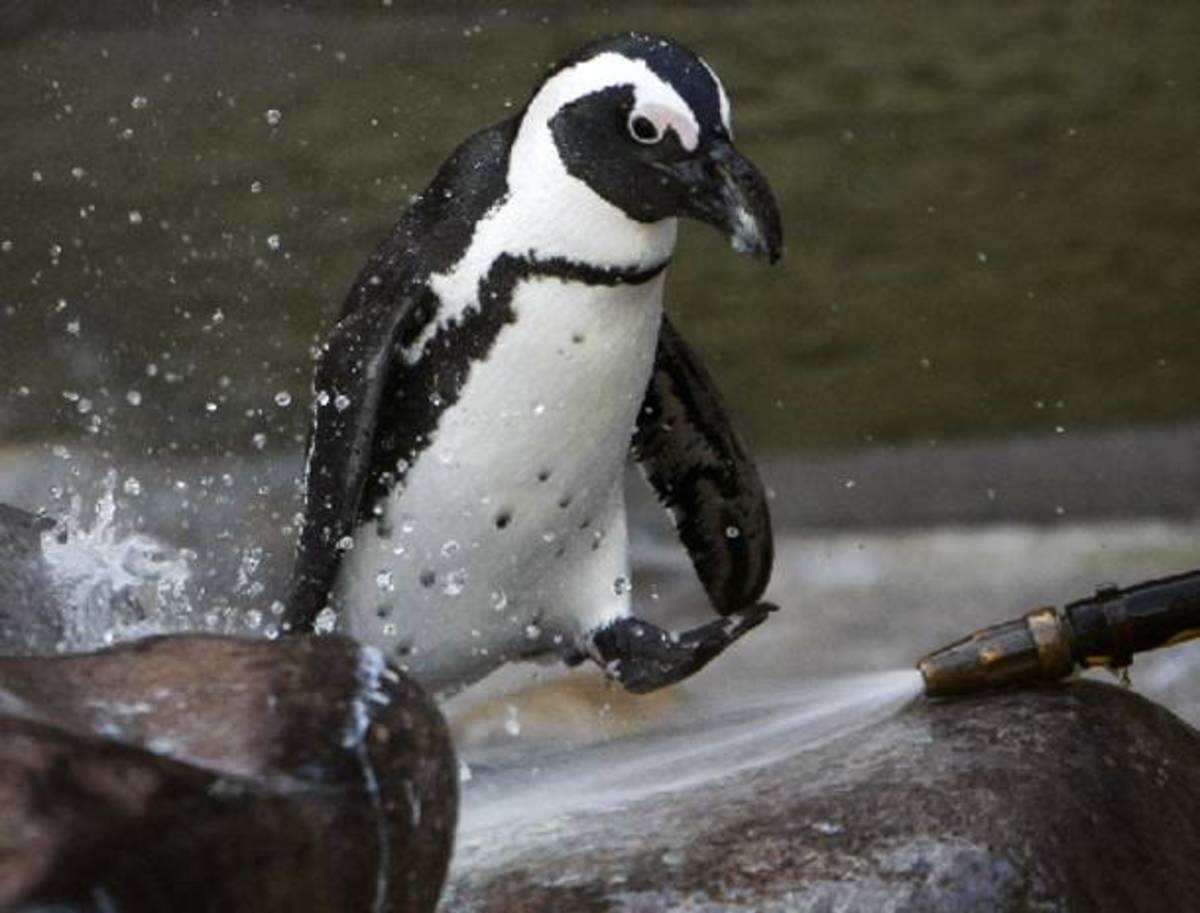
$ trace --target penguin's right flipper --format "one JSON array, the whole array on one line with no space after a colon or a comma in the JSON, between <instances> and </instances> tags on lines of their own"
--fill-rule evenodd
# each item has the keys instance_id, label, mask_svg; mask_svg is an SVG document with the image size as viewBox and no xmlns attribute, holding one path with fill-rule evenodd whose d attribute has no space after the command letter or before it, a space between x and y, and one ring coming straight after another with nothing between
<instances>
[{"instance_id":1,"label":"penguin's right flipper","mask_svg":"<svg viewBox=\"0 0 1200 913\"><path fill-rule=\"evenodd\" d=\"M359 516L364 487L374 454L377 419L388 382L395 351L421 320L411 302L379 298L343 315L318 360L314 386L316 396L306 472L305 522L300 537L284 619L290 630L300 632L310 630L318 613L326 605L341 559L343 538L352 534Z\"/></svg>"},{"instance_id":2,"label":"penguin's right flipper","mask_svg":"<svg viewBox=\"0 0 1200 913\"><path fill-rule=\"evenodd\" d=\"M632 450L652 488L673 517L680 537L715 609L724 616L752 605L760 598L769 580L773 558L773 540L765 491L753 460L735 434L714 381L689 346L664 315L660 331L654 371L638 416Z\"/></svg>"},{"instance_id":3,"label":"penguin's right flipper","mask_svg":"<svg viewBox=\"0 0 1200 913\"><path fill-rule=\"evenodd\" d=\"M777 607L769 603L761 602L682 634L668 632L650 623L634 617L621 618L594 632L588 640L587 652L628 691L639 694L647 693L683 680L701 669L733 643L762 623Z\"/></svg>"}]
</instances>

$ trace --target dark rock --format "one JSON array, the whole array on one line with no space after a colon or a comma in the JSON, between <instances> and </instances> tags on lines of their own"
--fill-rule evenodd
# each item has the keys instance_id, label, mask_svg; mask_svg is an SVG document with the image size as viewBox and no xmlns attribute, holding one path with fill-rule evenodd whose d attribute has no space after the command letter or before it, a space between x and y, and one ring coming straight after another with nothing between
<instances>
[{"instance_id":1,"label":"dark rock","mask_svg":"<svg viewBox=\"0 0 1200 913\"><path fill-rule=\"evenodd\" d=\"M252 641L206 636L154 638L92 654L57 658L0 658L0 908L143 911L428 911L434 907L449 856L457 807L457 767L441 715L415 684L386 667L377 656L340 637Z\"/></svg>"},{"instance_id":2,"label":"dark rock","mask_svg":"<svg viewBox=\"0 0 1200 913\"><path fill-rule=\"evenodd\" d=\"M457 913L547 910L563 913L683 910L699 913L834 911L1151 911L1200 909L1200 889L1192 868L1200 853L1200 735L1163 709L1127 691L1091 682L939 703L920 700L890 719L739 773L681 790L539 822L514 834L499 826L475 833L459 850L442 910Z\"/></svg>"},{"instance_id":3,"label":"dark rock","mask_svg":"<svg viewBox=\"0 0 1200 913\"><path fill-rule=\"evenodd\" d=\"M62 637L61 617L53 599L51 582L41 549L41 534L53 522L0 503L0 655L21 655L51 652Z\"/></svg>"}]
</instances>

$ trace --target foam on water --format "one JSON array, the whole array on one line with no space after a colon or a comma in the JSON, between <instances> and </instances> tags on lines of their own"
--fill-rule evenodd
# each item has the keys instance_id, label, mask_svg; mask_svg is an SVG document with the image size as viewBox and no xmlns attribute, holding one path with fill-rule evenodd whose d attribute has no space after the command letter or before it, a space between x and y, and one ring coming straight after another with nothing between
<instances>
[{"instance_id":1,"label":"foam on water","mask_svg":"<svg viewBox=\"0 0 1200 913\"><path fill-rule=\"evenodd\" d=\"M475 776L464 794L458 835L461 844L474 846L492 828L510 829L555 819L583 810L617 806L653 794L685 789L796 753L889 715L922 693L921 677L915 670L898 670L817 682L797 682L794 690L752 693L726 702L708 703L655 733L589 747L570 754L522 759L504 770Z\"/></svg>"}]
</instances>

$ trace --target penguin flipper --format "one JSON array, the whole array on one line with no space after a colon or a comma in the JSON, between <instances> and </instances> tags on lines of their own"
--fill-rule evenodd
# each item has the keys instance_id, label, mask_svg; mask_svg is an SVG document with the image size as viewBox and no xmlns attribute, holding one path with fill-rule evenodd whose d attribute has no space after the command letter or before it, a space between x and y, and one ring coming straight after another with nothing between
<instances>
[{"instance_id":1,"label":"penguin flipper","mask_svg":"<svg viewBox=\"0 0 1200 913\"><path fill-rule=\"evenodd\" d=\"M325 607L341 561L341 540L354 532L373 454L377 420L387 384L394 350L417 321L413 304L380 298L345 314L336 326L318 360L314 383L315 399L305 478L305 520L298 546L284 618L291 631L310 631L318 613Z\"/></svg>"},{"instance_id":2,"label":"penguin flipper","mask_svg":"<svg viewBox=\"0 0 1200 913\"><path fill-rule=\"evenodd\" d=\"M773 561L773 539L765 491L753 460L735 434L714 381L687 344L664 315L659 336L653 374L638 416L632 451L659 500L672 514L681 540L714 608L724 616L755 603L768 585Z\"/></svg>"}]
</instances>

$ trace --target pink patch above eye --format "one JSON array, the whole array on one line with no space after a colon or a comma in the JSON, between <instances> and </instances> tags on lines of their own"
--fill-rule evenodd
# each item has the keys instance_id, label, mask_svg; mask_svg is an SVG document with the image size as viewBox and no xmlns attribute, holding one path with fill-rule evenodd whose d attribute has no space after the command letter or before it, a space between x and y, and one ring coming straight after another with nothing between
<instances>
[{"instance_id":1,"label":"pink patch above eye","mask_svg":"<svg viewBox=\"0 0 1200 913\"><path fill-rule=\"evenodd\" d=\"M675 132L684 148L690 151L695 149L698 144L698 131L693 118L673 107L661 104L650 103L637 107L635 114L647 117L665 134L666 129L671 129Z\"/></svg>"}]
</instances>

